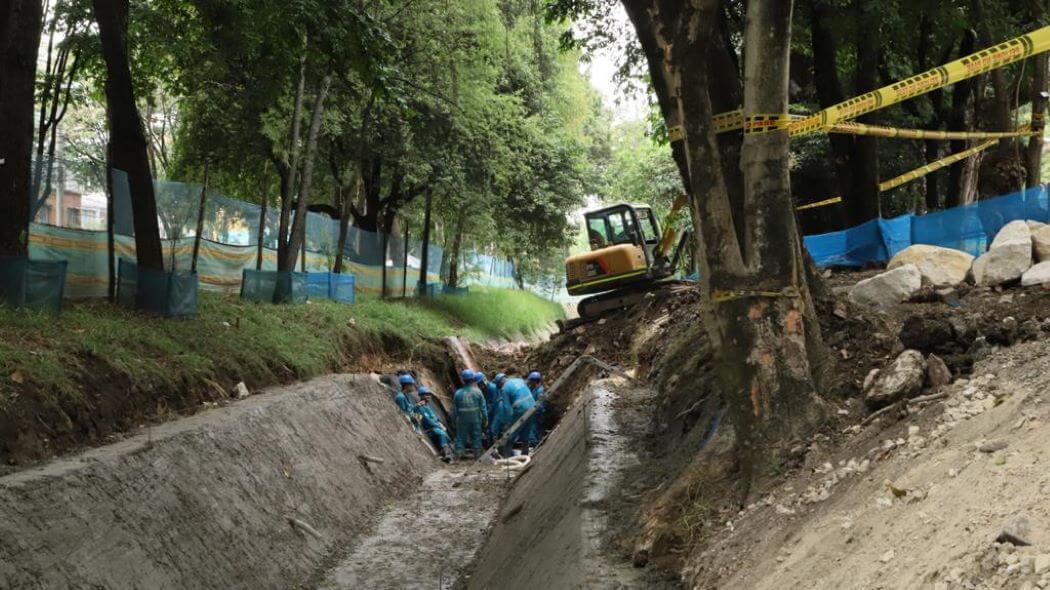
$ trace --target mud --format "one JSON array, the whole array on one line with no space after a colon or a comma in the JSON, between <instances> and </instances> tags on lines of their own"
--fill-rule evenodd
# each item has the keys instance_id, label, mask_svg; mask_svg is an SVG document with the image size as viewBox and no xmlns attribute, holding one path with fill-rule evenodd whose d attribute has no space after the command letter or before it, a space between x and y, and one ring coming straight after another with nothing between
<instances>
[{"instance_id":1,"label":"mud","mask_svg":"<svg viewBox=\"0 0 1050 590\"><path fill-rule=\"evenodd\" d=\"M231 406L171 422L121 442L0 478L0 588L290 588L306 583L328 557L371 529L381 511L393 498L408 497L423 478L441 465L405 422L385 390L368 376L333 376L255 396Z\"/></svg>"},{"instance_id":2,"label":"mud","mask_svg":"<svg viewBox=\"0 0 1050 590\"><path fill-rule=\"evenodd\" d=\"M497 469L457 466L432 473L412 495L398 502L388 509L371 535L346 549L337 566L321 574L318 587L324 590L351 590L365 588L386 588L440 590L451 588L460 580L485 537L485 532L497 512L509 482Z\"/></svg>"}]
</instances>

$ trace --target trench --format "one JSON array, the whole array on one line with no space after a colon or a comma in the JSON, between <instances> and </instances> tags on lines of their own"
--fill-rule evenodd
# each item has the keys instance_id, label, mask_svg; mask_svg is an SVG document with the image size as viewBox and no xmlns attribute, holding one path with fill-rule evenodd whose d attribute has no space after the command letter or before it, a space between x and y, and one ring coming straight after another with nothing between
<instances>
[{"instance_id":1,"label":"trench","mask_svg":"<svg viewBox=\"0 0 1050 590\"><path fill-rule=\"evenodd\" d=\"M638 464L629 430L647 429L647 418L636 413L625 419L620 407L622 396L650 395L646 387L617 377L588 382L521 471L470 461L443 465L405 421L376 375L331 376L273 390L232 405L168 423L121 442L0 478L0 588L140 587L157 588L458 588L656 588L611 546L610 521L623 504L618 484L625 472Z\"/></svg>"}]
</instances>

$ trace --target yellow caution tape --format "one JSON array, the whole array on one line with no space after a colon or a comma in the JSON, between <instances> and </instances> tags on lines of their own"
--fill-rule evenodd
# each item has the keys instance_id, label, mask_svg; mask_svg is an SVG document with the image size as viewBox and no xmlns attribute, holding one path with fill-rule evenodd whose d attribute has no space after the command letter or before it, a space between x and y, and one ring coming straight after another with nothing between
<instances>
[{"instance_id":1,"label":"yellow caution tape","mask_svg":"<svg viewBox=\"0 0 1050 590\"><path fill-rule=\"evenodd\" d=\"M792 115L786 114L760 114L743 117L743 126L744 134L754 134L787 129L792 121Z\"/></svg>"},{"instance_id":2,"label":"yellow caution tape","mask_svg":"<svg viewBox=\"0 0 1050 590\"><path fill-rule=\"evenodd\" d=\"M792 124L790 130L793 135L801 135L825 130L837 123L849 120L972 77L985 72L1011 64L1050 49L1050 27L1044 27L1020 37L1007 41L890 85L829 107Z\"/></svg>"},{"instance_id":3,"label":"yellow caution tape","mask_svg":"<svg viewBox=\"0 0 1050 590\"><path fill-rule=\"evenodd\" d=\"M816 202L796 207L796 211L799 211L817 208L842 202L843 198L840 196L830 198Z\"/></svg>"},{"instance_id":4,"label":"yellow caution tape","mask_svg":"<svg viewBox=\"0 0 1050 590\"><path fill-rule=\"evenodd\" d=\"M919 139L957 140L976 139L992 139L1029 136L1035 134L1027 128L1014 131L993 132L973 131L951 131L910 129L868 125L852 122L834 124L827 130L832 133L884 137Z\"/></svg>"},{"instance_id":5,"label":"yellow caution tape","mask_svg":"<svg viewBox=\"0 0 1050 590\"><path fill-rule=\"evenodd\" d=\"M791 286L779 291L747 290L718 290L712 291L711 298L713 303L718 304L724 303L729 301L752 298L795 298L799 297L799 293L798 288Z\"/></svg>"},{"instance_id":6,"label":"yellow caution tape","mask_svg":"<svg viewBox=\"0 0 1050 590\"><path fill-rule=\"evenodd\" d=\"M957 153L904 174L879 184L879 191L887 191L897 187L908 182L922 177L945 167L972 156L998 143L998 140L990 140L973 148Z\"/></svg>"},{"instance_id":7,"label":"yellow caution tape","mask_svg":"<svg viewBox=\"0 0 1050 590\"><path fill-rule=\"evenodd\" d=\"M716 133L720 133L743 128L744 124L744 116L742 108L729 112L717 114L712 117L712 123Z\"/></svg>"}]
</instances>

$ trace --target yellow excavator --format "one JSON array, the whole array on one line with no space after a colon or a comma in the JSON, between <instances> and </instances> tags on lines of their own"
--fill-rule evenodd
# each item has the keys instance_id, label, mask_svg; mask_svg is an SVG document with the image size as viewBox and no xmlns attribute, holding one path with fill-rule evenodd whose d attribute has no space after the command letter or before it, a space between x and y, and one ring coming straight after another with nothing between
<instances>
[{"instance_id":1,"label":"yellow excavator","mask_svg":"<svg viewBox=\"0 0 1050 590\"><path fill-rule=\"evenodd\" d=\"M585 213L584 222L591 251L568 257L565 263L568 293L573 296L594 295L583 300L577 306L579 316L584 319L596 317L606 311L632 305L673 276L679 264L682 252L689 246L689 231L680 232L677 226L688 201L686 195L676 199L664 223L663 232L650 205L622 203Z\"/></svg>"}]
</instances>

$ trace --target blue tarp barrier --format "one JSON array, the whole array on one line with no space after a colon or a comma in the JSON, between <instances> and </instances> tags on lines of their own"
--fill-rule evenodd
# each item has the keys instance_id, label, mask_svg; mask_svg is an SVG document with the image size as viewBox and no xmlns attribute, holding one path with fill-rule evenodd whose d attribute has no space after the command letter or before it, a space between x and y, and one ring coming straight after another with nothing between
<instances>
[{"instance_id":1,"label":"blue tarp barrier","mask_svg":"<svg viewBox=\"0 0 1050 590\"><path fill-rule=\"evenodd\" d=\"M998 231L1009 222L1021 219L1050 222L1050 217L1046 184L1022 191L920 216L910 214L890 219L873 220L850 229L805 237L803 241L818 267L839 266L858 267L886 262L896 254L913 244L927 244L962 250L976 256L983 254Z\"/></svg>"}]
</instances>

